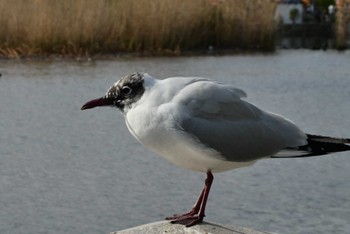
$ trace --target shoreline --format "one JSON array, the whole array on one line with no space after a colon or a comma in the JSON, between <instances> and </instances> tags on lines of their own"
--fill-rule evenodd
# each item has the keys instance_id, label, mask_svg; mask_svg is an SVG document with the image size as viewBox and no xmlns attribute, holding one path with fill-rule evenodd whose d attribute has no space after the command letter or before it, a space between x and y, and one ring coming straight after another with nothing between
<instances>
[{"instance_id":1,"label":"shoreline","mask_svg":"<svg viewBox=\"0 0 350 234\"><path fill-rule=\"evenodd\" d=\"M193 50L189 50L178 52L174 51L156 52L147 51L141 52L130 52L108 53L103 53L79 55L48 54L38 55L19 55L14 57L8 56L0 55L0 61L3 60L112 60L118 58L133 58L138 57L142 58L153 57L180 57L203 56L222 56L231 55L254 54L272 54L276 52L277 48L271 51L253 50L229 49L223 49Z\"/></svg>"},{"instance_id":2,"label":"shoreline","mask_svg":"<svg viewBox=\"0 0 350 234\"><path fill-rule=\"evenodd\" d=\"M13 60L26 61L58 61L63 60L86 61L105 60L109 60L129 58L153 58L160 57L158 58L167 57L186 57L217 56L245 55L269 55L277 53L278 51L299 50L306 50L315 51L319 50L328 51L336 51L340 53L350 49L346 49L340 50L335 48L323 47L307 47L307 48L298 46L296 47L287 47L282 45L277 45L274 50L269 51L251 50L231 50L227 49L217 50L192 50L180 52L164 52L166 53L158 52L134 52L112 53L101 53L90 55L68 55L56 54L38 55L34 55L11 57L0 55L0 61L9 61ZM287 38L290 40L292 38Z\"/></svg>"}]
</instances>

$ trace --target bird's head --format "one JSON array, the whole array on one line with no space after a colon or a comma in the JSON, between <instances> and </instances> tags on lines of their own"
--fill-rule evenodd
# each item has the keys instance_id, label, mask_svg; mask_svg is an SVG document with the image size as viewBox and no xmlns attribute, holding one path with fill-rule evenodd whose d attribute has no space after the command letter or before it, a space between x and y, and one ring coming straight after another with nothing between
<instances>
[{"instance_id":1,"label":"bird's head","mask_svg":"<svg viewBox=\"0 0 350 234\"><path fill-rule=\"evenodd\" d=\"M120 109L124 113L129 109L130 109L132 104L138 101L142 96L145 90L144 85L144 73L134 73L123 77L118 81L111 87L110 87L105 96L92 100L84 104L81 108L81 110L89 109L100 106L105 106L116 107Z\"/></svg>"}]
</instances>

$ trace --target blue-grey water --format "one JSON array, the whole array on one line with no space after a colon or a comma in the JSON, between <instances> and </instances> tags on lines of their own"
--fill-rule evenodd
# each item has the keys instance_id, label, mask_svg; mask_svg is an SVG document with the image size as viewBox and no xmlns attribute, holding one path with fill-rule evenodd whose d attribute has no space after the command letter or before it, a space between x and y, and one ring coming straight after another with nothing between
<instances>
[{"instance_id":1,"label":"blue-grey water","mask_svg":"<svg viewBox=\"0 0 350 234\"><path fill-rule=\"evenodd\" d=\"M123 75L136 71L147 72L156 77L163 78L173 76L203 76L230 83L248 92L248 100L262 108L282 114L295 122L306 132L341 137L350 137L350 52L345 53L302 50L291 50L269 55L251 55L156 58L125 58L97 61L0 61L0 184L0 233L22 234L41 233L105 233L159 220L168 215L186 211L191 208L202 188L205 175L176 167L147 151L129 134L121 114L111 108L99 108L87 111L80 111L81 105L88 100L103 95L110 85ZM207 209L207 220L224 224L235 224L272 232L293 234L302 233L350 233L350 151L321 157L300 159L269 159L261 161L250 167L216 174Z\"/></svg>"}]
</instances>

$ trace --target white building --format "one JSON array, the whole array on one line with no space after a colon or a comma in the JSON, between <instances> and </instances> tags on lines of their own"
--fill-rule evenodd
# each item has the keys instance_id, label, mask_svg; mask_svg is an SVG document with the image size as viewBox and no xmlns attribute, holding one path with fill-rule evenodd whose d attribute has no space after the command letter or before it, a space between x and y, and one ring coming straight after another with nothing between
<instances>
[{"instance_id":1,"label":"white building","mask_svg":"<svg viewBox=\"0 0 350 234\"><path fill-rule=\"evenodd\" d=\"M275 19L284 23L282 24L291 24L293 23L290 17L290 13L292 9L297 9L299 13L295 20L295 23L298 24L302 23L302 20L303 8L302 4L298 3L287 4L283 3L278 3L277 6L275 14Z\"/></svg>"}]
</instances>

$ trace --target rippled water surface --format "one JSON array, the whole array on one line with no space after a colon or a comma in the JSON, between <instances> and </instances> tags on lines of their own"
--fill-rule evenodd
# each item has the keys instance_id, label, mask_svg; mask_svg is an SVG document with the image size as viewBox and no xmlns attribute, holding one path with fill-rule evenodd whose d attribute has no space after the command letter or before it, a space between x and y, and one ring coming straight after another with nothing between
<instances>
[{"instance_id":1,"label":"rippled water surface","mask_svg":"<svg viewBox=\"0 0 350 234\"><path fill-rule=\"evenodd\" d=\"M176 167L147 151L129 134L121 114L110 108L101 108L88 111L80 111L81 105L86 101L102 95L121 76L136 71L147 72L156 77L163 78L173 76L203 76L230 83L248 92L248 100L262 108L282 114L295 122L306 132L344 137L350 137L350 53L310 51L295 51L282 51L272 55L254 55L157 58L129 58L101 61L78 62L74 61L0 61L0 186L0 233L104 233L159 220L166 216L190 209L202 188L205 175ZM260 161L253 166L223 173L216 174L207 209L207 220L224 224L229 223L279 233L350 233L350 153L340 153L329 156L303 159L272 159Z\"/></svg>"}]
</instances>

